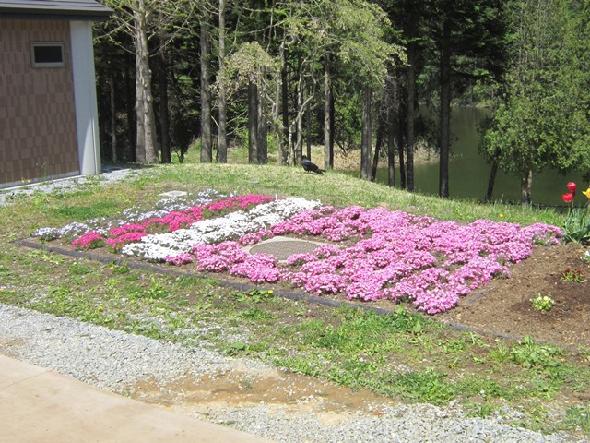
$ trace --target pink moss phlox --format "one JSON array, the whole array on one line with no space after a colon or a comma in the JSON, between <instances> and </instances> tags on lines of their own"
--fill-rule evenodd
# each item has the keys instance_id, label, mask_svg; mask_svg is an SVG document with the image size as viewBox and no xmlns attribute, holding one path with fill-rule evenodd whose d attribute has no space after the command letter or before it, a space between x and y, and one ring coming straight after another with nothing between
<instances>
[{"instance_id":1,"label":"pink moss phlox","mask_svg":"<svg viewBox=\"0 0 590 443\"><path fill-rule=\"evenodd\" d=\"M108 238L106 241L107 244L115 249L120 249L125 245L131 243L139 242L147 234L144 232L130 232L119 235L118 237Z\"/></svg>"},{"instance_id":2,"label":"pink moss phlox","mask_svg":"<svg viewBox=\"0 0 590 443\"><path fill-rule=\"evenodd\" d=\"M244 246L249 245L253 245L263 240L268 239L273 237L275 235L271 231L267 230L262 230L257 232L245 234L239 239L239 243Z\"/></svg>"},{"instance_id":3,"label":"pink moss phlox","mask_svg":"<svg viewBox=\"0 0 590 443\"><path fill-rule=\"evenodd\" d=\"M172 256L166 257L165 261L170 264L176 266L181 266L194 262L194 256L188 253L184 253L177 256Z\"/></svg>"},{"instance_id":4,"label":"pink moss phlox","mask_svg":"<svg viewBox=\"0 0 590 443\"><path fill-rule=\"evenodd\" d=\"M287 264L290 266L298 266L307 262L315 260L316 257L312 254L306 253L296 253L298 254L293 254L287 258Z\"/></svg>"},{"instance_id":5,"label":"pink moss phlox","mask_svg":"<svg viewBox=\"0 0 590 443\"><path fill-rule=\"evenodd\" d=\"M196 222L202 219L203 209L200 207L194 207L187 210L179 211L172 211L164 217L148 220L148 225L157 224L166 226L169 232L173 232L182 228L186 228L191 224Z\"/></svg>"},{"instance_id":6,"label":"pink moss phlox","mask_svg":"<svg viewBox=\"0 0 590 443\"><path fill-rule=\"evenodd\" d=\"M227 271L235 264L243 262L246 258L248 254L242 249L239 243L235 242L223 242L223 243L208 245L197 245L192 250L192 254L195 258L196 266L198 270L205 271L218 272Z\"/></svg>"},{"instance_id":7,"label":"pink moss phlox","mask_svg":"<svg viewBox=\"0 0 590 443\"><path fill-rule=\"evenodd\" d=\"M253 282L259 283L264 282L277 282L280 278L280 272L277 266L276 260L274 257L264 254L256 254L252 255L249 255L241 262L234 265L230 268L230 274L236 276L243 277Z\"/></svg>"},{"instance_id":8,"label":"pink moss phlox","mask_svg":"<svg viewBox=\"0 0 590 443\"><path fill-rule=\"evenodd\" d=\"M230 210L234 210L247 209L253 206L271 201L272 197L264 195L249 194L247 195L223 198L202 206L197 206L181 211L172 211L163 217L150 219L146 223L146 228L151 225L157 224L165 226L170 233L180 229L185 228L203 219L205 211L214 213L219 212L224 212Z\"/></svg>"},{"instance_id":9,"label":"pink moss phlox","mask_svg":"<svg viewBox=\"0 0 590 443\"><path fill-rule=\"evenodd\" d=\"M127 223L115 228L112 228L109 232L109 237L116 237L120 236L124 234L141 232L142 234L146 229L146 225L143 223Z\"/></svg>"},{"instance_id":10,"label":"pink moss phlox","mask_svg":"<svg viewBox=\"0 0 590 443\"><path fill-rule=\"evenodd\" d=\"M215 212L224 211L230 209L246 209L252 206L268 202L273 200L273 197L263 195L249 194L249 195L229 197L215 201L206 205L205 208L210 211Z\"/></svg>"},{"instance_id":11,"label":"pink moss phlox","mask_svg":"<svg viewBox=\"0 0 590 443\"><path fill-rule=\"evenodd\" d=\"M430 314L444 312L455 306L461 297L484 285L497 275L509 275L508 263L516 263L531 255L534 242L557 243L562 234L560 229L550 225L536 224L524 228L517 224L482 220L467 224L416 216L400 211L390 211L384 208L364 209L355 206L338 210L333 208L305 211L271 228L272 233L284 235L294 234L318 236L335 243L357 238L357 244L343 248L336 245L319 246L312 254L294 254L286 260L287 269L272 263L258 263L260 275L271 275L266 281L274 281L275 277L314 293L345 293L348 298L369 301L385 298L395 300L410 299L418 309ZM257 281L265 281L258 273L248 272L233 273ZM253 237L244 238L250 245Z\"/></svg>"},{"instance_id":12,"label":"pink moss phlox","mask_svg":"<svg viewBox=\"0 0 590 443\"><path fill-rule=\"evenodd\" d=\"M95 248L101 246L105 239L100 233L94 231L90 231L82 235L72 241L72 246L79 249L90 249Z\"/></svg>"}]
</instances>

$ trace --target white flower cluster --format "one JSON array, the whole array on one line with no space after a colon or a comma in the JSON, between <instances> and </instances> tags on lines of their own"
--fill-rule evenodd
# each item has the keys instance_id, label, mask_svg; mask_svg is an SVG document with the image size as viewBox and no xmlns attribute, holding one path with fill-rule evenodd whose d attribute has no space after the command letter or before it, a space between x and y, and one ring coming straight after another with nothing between
<instances>
[{"instance_id":1,"label":"white flower cluster","mask_svg":"<svg viewBox=\"0 0 590 443\"><path fill-rule=\"evenodd\" d=\"M135 207L126 209L122 212L120 218L112 220L103 217L89 220L84 223L75 221L67 224L59 228L43 227L33 232L32 236L48 241L66 237L76 237L91 231L95 231L104 235L112 228L120 226L127 223L140 222L152 218L157 218L166 216L171 211L179 211L188 209L192 207L209 203L225 196L213 189L207 189L183 198L169 199L171 198L163 198L156 203L154 210L146 211Z\"/></svg>"},{"instance_id":2,"label":"white flower cluster","mask_svg":"<svg viewBox=\"0 0 590 443\"><path fill-rule=\"evenodd\" d=\"M583 260L588 263L590 263L590 249L583 254L582 259Z\"/></svg>"},{"instance_id":3,"label":"white flower cluster","mask_svg":"<svg viewBox=\"0 0 590 443\"><path fill-rule=\"evenodd\" d=\"M82 234L92 230L91 224L76 222L72 222L60 228L56 228L46 227L40 228L31 235L34 237L38 237L44 240L49 241L68 236L74 237ZM94 221L88 222L90 223Z\"/></svg>"},{"instance_id":4,"label":"white flower cluster","mask_svg":"<svg viewBox=\"0 0 590 443\"><path fill-rule=\"evenodd\" d=\"M197 244L211 244L238 238L246 234L260 231L285 220L302 211L314 209L322 204L318 201L313 201L302 198L286 198L259 205L248 211L236 211L219 218L195 222L189 229L181 229L171 233L150 234L142 238L141 242L125 245L122 250L123 255L137 256L152 260L162 261L168 257L175 256L188 252Z\"/></svg>"},{"instance_id":5,"label":"white flower cluster","mask_svg":"<svg viewBox=\"0 0 590 443\"><path fill-rule=\"evenodd\" d=\"M155 206L155 210L146 212L141 212L134 208L127 209L123 212L123 216L127 222L139 222L151 218L163 217L171 211L181 211L189 209L193 207L206 204L218 199L226 197L226 196L213 189L207 189L192 195L188 195L184 197L168 198L163 198L158 201Z\"/></svg>"}]
</instances>

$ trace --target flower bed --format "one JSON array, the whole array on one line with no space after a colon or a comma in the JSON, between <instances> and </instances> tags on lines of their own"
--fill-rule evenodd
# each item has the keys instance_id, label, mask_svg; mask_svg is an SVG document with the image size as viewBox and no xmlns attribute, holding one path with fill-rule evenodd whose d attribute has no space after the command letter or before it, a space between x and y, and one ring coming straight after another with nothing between
<instances>
[{"instance_id":1,"label":"flower bed","mask_svg":"<svg viewBox=\"0 0 590 443\"><path fill-rule=\"evenodd\" d=\"M429 314L444 312L455 306L460 298L484 285L496 276L509 276L509 265L529 257L536 242L555 244L563 233L558 227L542 224L523 227L517 224L480 220L467 225L415 216L402 211L391 211L383 208L365 209L355 206L339 209L301 198L272 199L266 196L248 195L210 200L202 204L122 223L105 230L90 229L73 240L74 247L83 248L107 246L123 254L180 266L192 263L198 271L223 272L258 283L286 282L314 294L344 294L347 298L368 301L383 300L410 301L420 310ZM243 246L256 244L275 235L312 236L327 243L309 253L292 255L284 262L279 262L271 255L248 253Z\"/></svg>"},{"instance_id":2,"label":"flower bed","mask_svg":"<svg viewBox=\"0 0 590 443\"><path fill-rule=\"evenodd\" d=\"M350 299L369 301L384 299L396 301L409 300L420 310L430 314L447 311L456 305L460 297L480 287L497 275L509 276L509 264L521 261L531 254L535 242L557 243L562 233L557 227L541 224L524 227L510 223L497 223L484 220L465 225L454 222L445 222L426 217L417 217L401 211L391 211L381 208L367 210L357 207L339 209L324 207L317 210L306 211L273 226L260 236L285 235L313 235L335 243L318 247L313 253L292 255L285 263L279 263L273 257L261 254L249 254L242 249L243 239L208 245L202 244L193 247L190 253L168 257L167 262L178 265L194 262L199 271L225 272L257 282L288 282L309 292L320 294L331 293L343 293ZM352 246L339 246L345 242L356 241Z\"/></svg>"}]
</instances>

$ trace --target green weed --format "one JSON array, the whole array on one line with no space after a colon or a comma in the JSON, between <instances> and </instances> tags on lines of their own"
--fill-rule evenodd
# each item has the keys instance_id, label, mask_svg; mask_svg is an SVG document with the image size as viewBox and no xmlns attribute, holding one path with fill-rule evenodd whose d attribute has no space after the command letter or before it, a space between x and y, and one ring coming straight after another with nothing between
<instances>
[{"instance_id":1,"label":"green weed","mask_svg":"<svg viewBox=\"0 0 590 443\"><path fill-rule=\"evenodd\" d=\"M542 368L553 367L559 365L559 361L557 358L560 354L559 350L553 346L538 344L530 337L526 337L519 343L511 348L511 357L514 362L528 368Z\"/></svg>"},{"instance_id":2,"label":"green weed","mask_svg":"<svg viewBox=\"0 0 590 443\"><path fill-rule=\"evenodd\" d=\"M391 380L393 389L407 399L435 404L442 404L447 402L454 398L456 394L453 384L448 382L445 375L430 369L422 371L416 371L406 374L399 375Z\"/></svg>"},{"instance_id":3,"label":"green weed","mask_svg":"<svg viewBox=\"0 0 590 443\"><path fill-rule=\"evenodd\" d=\"M251 291L245 292L235 292L233 295L235 299L239 301L244 302L260 303L275 296L272 290L260 290L256 289Z\"/></svg>"},{"instance_id":4,"label":"green weed","mask_svg":"<svg viewBox=\"0 0 590 443\"><path fill-rule=\"evenodd\" d=\"M573 406L567 409L565 419L562 421L566 428L573 429L581 429L585 434L590 434L590 405L586 405L584 406Z\"/></svg>"},{"instance_id":5,"label":"green weed","mask_svg":"<svg viewBox=\"0 0 590 443\"><path fill-rule=\"evenodd\" d=\"M572 268L568 268L562 272L560 277L562 281L576 283L582 283L586 281L582 270L580 269Z\"/></svg>"}]
</instances>

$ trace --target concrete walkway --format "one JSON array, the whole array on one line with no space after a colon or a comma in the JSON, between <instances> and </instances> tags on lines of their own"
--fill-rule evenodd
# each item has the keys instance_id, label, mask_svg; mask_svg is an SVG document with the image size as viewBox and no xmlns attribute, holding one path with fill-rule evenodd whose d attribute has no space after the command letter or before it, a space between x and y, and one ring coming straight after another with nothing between
<instances>
[{"instance_id":1,"label":"concrete walkway","mask_svg":"<svg viewBox=\"0 0 590 443\"><path fill-rule=\"evenodd\" d=\"M200 421L183 414L169 411L162 407L132 400L110 393L97 390L72 378L61 375L53 371L28 364L0 355L0 442L26 443L109 442L140 442L144 443L161 442L179 443L184 442L260 442L266 440L228 428Z\"/></svg>"}]
</instances>

